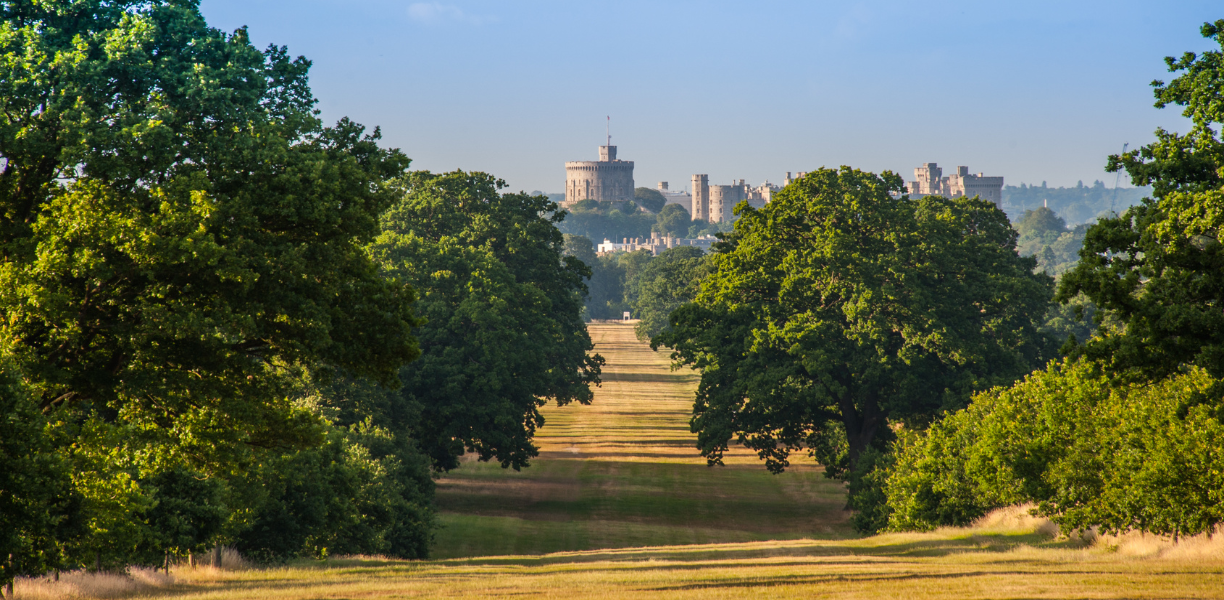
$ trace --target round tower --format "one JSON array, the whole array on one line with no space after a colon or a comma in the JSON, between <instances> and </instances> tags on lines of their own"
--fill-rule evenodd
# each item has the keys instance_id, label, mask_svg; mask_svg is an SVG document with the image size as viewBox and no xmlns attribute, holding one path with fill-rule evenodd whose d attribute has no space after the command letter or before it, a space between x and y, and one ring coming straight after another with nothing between
<instances>
[{"instance_id":1,"label":"round tower","mask_svg":"<svg viewBox=\"0 0 1224 600\"><path fill-rule=\"evenodd\" d=\"M599 147L599 161L576 161L566 162L566 204L587 200L620 202L634 200L633 161L625 161L616 159L616 146L607 145Z\"/></svg>"}]
</instances>

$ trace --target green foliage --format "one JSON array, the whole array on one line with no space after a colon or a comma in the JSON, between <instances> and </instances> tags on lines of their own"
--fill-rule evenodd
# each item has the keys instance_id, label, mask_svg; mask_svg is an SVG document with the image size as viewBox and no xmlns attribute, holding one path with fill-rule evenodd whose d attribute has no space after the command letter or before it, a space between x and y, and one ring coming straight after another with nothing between
<instances>
[{"instance_id":1,"label":"green foliage","mask_svg":"<svg viewBox=\"0 0 1224 600\"><path fill-rule=\"evenodd\" d=\"M634 307L626 297L627 288L635 278L654 258L649 250L639 250L632 252L621 252L598 257L597 261L592 267L592 274L585 306L585 315L587 319L621 319L625 311L634 312Z\"/></svg>"},{"instance_id":2,"label":"green foliage","mask_svg":"<svg viewBox=\"0 0 1224 600\"><path fill-rule=\"evenodd\" d=\"M688 210L678 204L666 204L659 212L653 230L663 236L686 237L692 221Z\"/></svg>"},{"instance_id":3,"label":"green foliage","mask_svg":"<svg viewBox=\"0 0 1224 600\"><path fill-rule=\"evenodd\" d=\"M851 524L858 533L871 534L884 529L888 524L890 513L886 492L887 476L890 472L896 455L892 452L872 447L864 451L856 465L847 472L848 509L852 511Z\"/></svg>"},{"instance_id":4,"label":"green foliage","mask_svg":"<svg viewBox=\"0 0 1224 600\"><path fill-rule=\"evenodd\" d=\"M399 151L379 148L379 135L345 119L328 129L319 122L307 80L308 62L274 46L260 53L241 29L230 36L207 26L195 2L85 2L8 2L0 6L0 217L0 357L25 379L20 402L2 413L27 422L9 437L27 449L12 458L28 482L5 519L37 499L45 513L25 514L17 566L22 572L61 566L160 562L163 555L201 549L239 528L244 506L232 501L257 497L231 485L266 451L288 453L325 442L318 417L291 402L300 370L347 374L393 385L401 366L417 356L411 288L381 276L364 247L379 232L378 217L403 192L393 184L410 163Z\"/></svg>"},{"instance_id":5,"label":"green foliage","mask_svg":"<svg viewBox=\"0 0 1224 600\"><path fill-rule=\"evenodd\" d=\"M1054 341L1065 344L1059 351L1071 351L1075 344L1088 340L1095 335L1099 327L1095 320L1097 311L1094 305L1083 296L1078 296L1065 303L1053 303L1048 309L1040 332ZM1117 326L1111 321L1101 326L1108 328Z\"/></svg>"},{"instance_id":6,"label":"green foliage","mask_svg":"<svg viewBox=\"0 0 1224 600\"><path fill-rule=\"evenodd\" d=\"M629 306L624 300L625 268L621 263L622 253L598 257L592 267L592 275L588 285L588 294L584 308L585 319L620 319Z\"/></svg>"},{"instance_id":7,"label":"green foliage","mask_svg":"<svg viewBox=\"0 0 1224 600\"><path fill-rule=\"evenodd\" d=\"M632 308L634 317L640 320L635 329L638 339L647 340L657 335L667 328L669 315L676 308L694 299L707 272L707 262L701 249L690 246L679 246L664 251L647 262L627 281L625 288L625 300Z\"/></svg>"},{"instance_id":8,"label":"green foliage","mask_svg":"<svg viewBox=\"0 0 1224 600\"><path fill-rule=\"evenodd\" d=\"M563 254L566 256L571 256L576 258L589 268L591 268L596 264L598 259L594 244L590 239L580 236L568 234L564 234L564 243Z\"/></svg>"},{"instance_id":9,"label":"green foliage","mask_svg":"<svg viewBox=\"0 0 1224 600\"><path fill-rule=\"evenodd\" d=\"M220 480L208 478L180 467L159 472L143 483L152 489L152 506L144 516L150 531L143 548L145 556L156 561L159 554L165 553L175 556L183 556L190 552L201 552L215 544L231 511L224 504L224 485Z\"/></svg>"},{"instance_id":10,"label":"green foliage","mask_svg":"<svg viewBox=\"0 0 1224 600\"><path fill-rule=\"evenodd\" d=\"M1037 502L1039 511L1071 530L1097 526L1107 533L1134 529L1161 534L1188 535L1209 531L1224 518L1224 475L1218 468L1224 455L1224 385L1199 368L1155 384L1129 384L1109 378L1096 364L1087 361L1063 362L1034 373L1014 387L997 389L978 395L969 407L946 417L924 434L911 436L898 446L896 464L889 472L886 486L891 530L927 530L942 525L962 525L997 507L1026 502Z\"/></svg>"},{"instance_id":11,"label":"green foliage","mask_svg":"<svg viewBox=\"0 0 1224 600\"><path fill-rule=\"evenodd\" d=\"M1224 212L1224 144L1217 137L1217 130L1224 122L1224 102L1220 101L1224 82L1224 53L1215 49L1200 56L1188 53L1180 59L1167 58L1169 70L1182 74L1169 84L1154 82L1158 108L1173 103L1185 107L1183 113L1194 125L1185 136L1157 129L1157 142L1108 160L1110 170L1125 168L1137 185L1153 185L1153 197L1116 218L1104 218L1086 232L1080 263L1061 279L1058 299L1062 301L1082 293L1107 315L1117 319L1123 327L1087 342L1080 350L1085 355L1138 378L1152 380L1176 373L1186 365L1200 365L1216 377L1224 376L1224 274L1224 245L1219 242ZM1203 35L1224 44L1224 21L1203 26Z\"/></svg>"},{"instance_id":12,"label":"green foliage","mask_svg":"<svg viewBox=\"0 0 1224 600\"><path fill-rule=\"evenodd\" d=\"M830 455L817 457L835 474L841 474L871 447L880 447L891 435L890 422L924 425L942 411L964 406L972 392L1013 381L1047 359L1054 351L1037 331L1051 295L1049 276L1032 273L1033 261L1015 255L1016 236L1004 214L987 202L969 198L892 198L902 181L890 172L878 175L846 168L815 171L789 186L761 210L743 208L734 230L711 257L712 270L695 301L672 312L670 327L651 342L673 348L675 361L702 370L692 423L702 454L716 464L732 439L756 450L771 471L786 468L791 450L828 448ZM830 442L844 435L844 446Z\"/></svg>"},{"instance_id":13,"label":"green foliage","mask_svg":"<svg viewBox=\"0 0 1224 600\"><path fill-rule=\"evenodd\" d=\"M1002 199L1005 208L1013 219L1022 218L1024 213L1033 210L1038 210L1048 205L1049 209L1065 217L1071 225L1090 223L1101 217L1109 215L1111 210L1119 213L1131 206L1137 204L1152 191L1150 187L1123 188L1115 189L1107 186L1101 181L1096 181L1089 187L1080 182L1074 187L1048 188L1044 182L1039 186L1035 185L1005 186L1002 191Z\"/></svg>"},{"instance_id":14,"label":"green foliage","mask_svg":"<svg viewBox=\"0 0 1224 600\"><path fill-rule=\"evenodd\" d=\"M650 188L642 187L637 187L634 194L636 203L652 213L659 213L666 203L665 197L658 191Z\"/></svg>"},{"instance_id":15,"label":"green foliage","mask_svg":"<svg viewBox=\"0 0 1224 600\"><path fill-rule=\"evenodd\" d=\"M676 204L661 205L656 214L640 211L634 202L598 202L591 200L583 200L569 207L570 215L557 225L564 233L586 237L597 245L606 239L619 243L626 238L649 238L652 231L664 235L693 238L731 231L732 223L708 223L702 220L692 220L684 207Z\"/></svg>"},{"instance_id":16,"label":"green foliage","mask_svg":"<svg viewBox=\"0 0 1224 600\"><path fill-rule=\"evenodd\" d=\"M734 226L732 222L721 222L713 223L698 219L694 219L688 229L687 238L697 238L705 236L714 236L719 233L728 233L734 230Z\"/></svg>"},{"instance_id":17,"label":"green foliage","mask_svg":"<svg viewBox=\"0 0 1224 600\"><path fill-rule=\"evenodd\" d=\"M429 508L433 487L427 458L387 430L373 425L369 420L350 427L329 427L323 445L301 451L269 454L258 466L252 476L264 497L235 541L236 547L248 556L267 561L297 556L325 557L331 554L383 554L403 558L427 558L434 516Z\"/></svg>"},{"instance_id":18,"label":"green foliage","mask_svg":"<svg viewBox=\"0 0 1224 600\"><path fill-rule=\"evenodd\" d=\"M635 202L599 202L592 200L585 200L569 206L569 213L565 219L557 223L557 227L564 233L586 237L596 244L601 243L606 239L618 242L625 238L650 237L650 233L657 220L657 215L639 210Z\"/></svg>"},{"instance_id":19,"label":"green foliage","mask_svg":"<svg viewBox=\"0 0 1224 600\"><path fill-rule=\"evenodd\" d=\"M285 380L278 365L319 362L391 382L400 365L416 356L410 289L382 280L361 246L376 233L378 215L395 197L385 181L408 167L404 155L377 147L377 136L344 119L334 128L322 128L313 113L304 59L290 60L282 48L255 51L243 30L229 36L206 26L194 3L16 3L4 4L0 40L9 59L0 63L0 150L6 159L0 180L0 308L3 336L22 341L13 351L43 409L57 408L139 425L145 432L181 430L160 440L170 447L185 439L198 440L192 461L219 460L235 443L267 444L294 438L289 407L278 397Z\"/></svg>"},{"instance_id":20,"label":"green foliage","mask_svg":"<svg viewBox=\"0 0 1224 600\"><path fill-rule=\"evenodd\" d=\"M1038 268L1050 275L1057 276L1070 269L1077 263L1087 225L1079 225L1072 229L1068 229L1064 220L1048 208L1040 207L1034 210L1026 211L1015 227L1019 234L1017 248L1020 256L1034 256L1038 258Z\"/></svg>"},{"instance_id":21,"label":"green foliage","mask_svg":"<svg viewBox=\"0 0 1224 600\"><path fill-rule=\"evenodd\" d=\"M1045 207L1041 207L1035 210L1026 210L1020 220L1015 226L1021 240L1034 238L1047 239L1051 236L1056 237L1067 231L1066 222L1053 211Z\"/></svg>"},{"instance_id":22,"label":"green foliage","mask_svg":"<svg viewBox=\"0 0 1224 600\"><path fill-rule=\"evenodd\" d=\"M73 522L79 511L79 499L72 491L67 464L54 452L55 443L47 421L36 408L37 402L11 367L4 365L0 370L0 466L0 544L0 586L6 585L19 575L37 575L64 563L63 537L72 533Z\"/></svg>"},{"instance_id":23,"label":"green foliage","mask_svg":"<svg viewBox=\"0 0 1224 600\"><path fill-rule=\"evenodd\" d=\"M505 467L522 468L538 453L531 436L543 422L538 409L545 401L590 403L592 382L597 384L602 358L588 353L593 347L581 318L584 279L590 276L590 269L574 256L563 256L564 240L556 226L566 215L544 197L498 193L504 183L485 174L458 172L441 175L415 171L406 178L407 195L384 216L383 232L369 248L386 274L421 290L417 309L426 321L414 331L421 343L422 357L401 371L400 402L415 415L410 432L438 470L457 468L459 456L470 450L482 460L495 459Z\"/></svg>"},{"instance_id":24,"label":"green foliage","mask_svg":"<svg viewBox=\"0 0 1224 600\"><path fill-rule=\"evenodd\" d=\"M1137 185L1152 185L1153 196L1120 216L1104 217L1085 232L1079 263L1061 278L1058 297L1066 306L1051 313L1048 328L1074 333L1066 349L1079 356L1030 375L1023 383L979 395L967 409L947 416L924 435L911 437L900 447L886 487L891 529L923 529L970 520L996 506L1035 501L1039 510L1071 530L1098 526L1103 532L1138 530L1176 536L1212 531L1224 518L1224 475L1219 469L1224 453L1224 320L1219 308L1224 298L1224 255L1217 237L1224 222L1224 150L1216 131L1224 120L1224 52L1165 59L1171 71L1183 73L1169 84L1154 82L1158 107L1178 103L1194 124L1186 136L1158 130L1156 143L1108 160L1110 170L1125 168ZM1034 210L1021 223L1021 231L1037 240L1060 224ZM1203 35L1224 44L1224 20L1203 26ZM1090 338L1077 321L1092 312L1099 328Z\"/></svg>"}]
</instances>

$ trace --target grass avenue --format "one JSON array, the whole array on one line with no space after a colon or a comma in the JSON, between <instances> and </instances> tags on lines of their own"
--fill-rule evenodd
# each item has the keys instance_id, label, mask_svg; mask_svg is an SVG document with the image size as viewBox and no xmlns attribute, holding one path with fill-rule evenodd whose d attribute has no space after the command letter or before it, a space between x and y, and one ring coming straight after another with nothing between
<instances>
[{"instance_id":1,"label":"grass avenue","mask_svg":"<svg viewBox=\"0 0 1224 600\"><path fill-rule=\"evenodd\" d=\"M818 467L800 464L780 476L769 475L750 452L736 450L725 467L707 467L694 450L686 422L695 376L670 370L666 357L636 340L629 324L592 324L591 334L608 363L593 405L546 409L547 424L539 433L541 456L520 472L469 461L440 482L438 502L444 526L438 534L435 561L400 561L365 556L294 562L276 569L175 568L169 578L145 577L140 585L106 589L103 575L68 575L58 583L23 578L16 583L17 598L141 596L192 599L257 599L427 597L688 598L939 597L1026 598L1224 598L1224 544L1208 539L1188 539L1175 546L1149 535L1087 541L1056 536L1050 524L1015 508L998 511L971 528L948 528L925 534L892 534L856 539L849 529L842 484L824 478Z\"/></svg>"}]
</instances>

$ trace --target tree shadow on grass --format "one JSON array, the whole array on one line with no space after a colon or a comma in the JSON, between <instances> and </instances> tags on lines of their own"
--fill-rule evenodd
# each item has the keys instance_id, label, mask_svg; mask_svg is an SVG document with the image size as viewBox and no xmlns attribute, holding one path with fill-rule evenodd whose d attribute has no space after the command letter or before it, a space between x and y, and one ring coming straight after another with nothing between
<instances>
[{"instance_id":1,"label":"tree shadow on grass","mask_svg":"<svg viewBox=\"0 0 1224 600\"><path fill-rule=\"evenodd\" d=\"M977 570L964 572L922 573L891 573L887 572L814 575L786 575L736 578L735 580L653 587L648 589L655 592L736 588L774 587L785 585L801 585L845 583L891 582L931 580L945 580L989 576L1004 576L1011 577L1059 575L1099 575L1101 572L1082 570L1031 571L1003 570L996 571L986 570Z\"/></svg>"},{"instance_id":2,"label":"tree shadow on grass","mask_svg":"<svg viewBox=\"0 0 1224 600\"><path fill-rule=\"evenodd\" d=\"M774 548L762 547L739 549L701 549L696 544L692 550L687 550L682 546L639 550L629 549L602 552L597 550L527 556L496 556L448 559L448 563L495 566L500 565L537 566L608 561L613 562L643 562L642 568L673 568L676 562L709 563L713 561L744 560L755 560L779 557L809 557L814 558L844 556L868 559L916 559L944 557L955 554L1002 554L1024 546L1048 549L1066 549L1083 548L1082 543L1072 540L1052 540L1043 534L982 534L957 538L924 539L872 546L861 545L862 538L848 540L844 543L826 540L808 545L786 545ZM1017 558L1015 562L1026 562L1028 558ZM849 561L860 565L861 560ZM661 564L650 561L666 561Z\"/></svg>"},{"instance_id":3,"label":"tree shadow on grass","mask_svg":"<svg viewBox=\"0 0 1224 600\"><path fill-rule=\"evenodd\" d=\"M600 377L603 382L641 382L654 383L677 384L683 385L697 381L697 376L689 374L651 373L603 372Z\"/></svg>"}]
</instances>

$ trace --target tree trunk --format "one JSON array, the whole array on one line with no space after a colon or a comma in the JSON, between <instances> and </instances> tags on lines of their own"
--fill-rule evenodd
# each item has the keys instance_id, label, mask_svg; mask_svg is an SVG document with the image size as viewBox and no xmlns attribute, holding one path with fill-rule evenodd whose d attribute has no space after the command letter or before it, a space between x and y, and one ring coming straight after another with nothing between
<instances>
[{"instance_id":1,"label":"tree trunk","mask_svg":"<svg viewBox=\"0 0 1224 600\"><path fill-rule=\"evenodd\" d=\"M863 394L858 398L861 402L861 407L855 407L853 388L849 388L839 402L848 443L848 449L849 469L853 470L856 466L861 455L871 446L885 420L879 409L876 394L872 392Z\"/></svg>"},{"instance_id":2,"label":"tree trunk","mask_svg":"<svg viewBox=\"0 0 1224 600\"><path fill-rule=\"evenodd\" d=\"M190 550L188 553L188 563L190 568L194 568L195 566L194 558L193 554Z\"/></svg>"}]
</instances>

